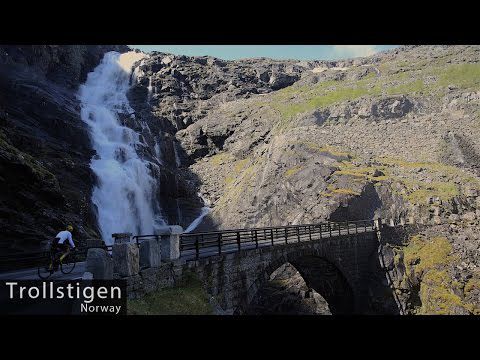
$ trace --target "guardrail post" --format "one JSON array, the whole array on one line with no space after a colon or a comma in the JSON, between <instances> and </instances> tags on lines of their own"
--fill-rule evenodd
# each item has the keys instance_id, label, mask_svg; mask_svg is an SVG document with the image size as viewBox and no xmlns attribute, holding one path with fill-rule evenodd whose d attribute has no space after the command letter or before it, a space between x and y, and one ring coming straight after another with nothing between
<instances>
[{"instance_id":1,"label":"guardrail post","mask_svg":"<svg viewBox=\"0 0 480 360\"><path fill-rule=\"evenodd\" d=\"M237 237L237 241L238 249L240 252L241 248L240 233L241 232L238 232L236 233Z\"/></svg>"},{"instance_id":2,"label":"guardrail post","mask_svg":"<svg viewBox=\"0 0 480 360\"><path fill-rule=\"evenodd\" d=\"M339 236L341 236L341 223L337 223Z\"/></svg>"},{"instance_id":3,"label":"guardrail post","mask_svg":"<svg viewBox=\"0 0 480 360\"><path fill-rule=\"evenodd\" d=\"M320 224L319 227L319 238L321 241L322 237L322 224Z\"/></svg>"},{"instance_id":4,"label":"guardrail post","mask_svg":"<svg viewBox=\"0 0 480 360\"><path fill-rule=\"evenodd\" d=\"M161 260L174 260L180 258L180 236L183 232L183 227L176 225L172 225L157 230L155 235L161 235Z\"/></svg>"},{"instance_id":5,"label":"guardrail post","mask_svg":"<svg viewBox=\"0 0 480 360\"><path fill-rule=\"evenodd\" d=\"M297 239L299 243L300 241L300 236L299 227L296 227Z\"/></svg>"},{"instance_id":6,"label":"guardrail post","mask_svg":"<svg viewBox=\"0 0 480 360\"><path fill-rule=\"evenodd\" d=\"M199 240L197 235L195 238L195 246L196 258L198 261L199 257Z\"/></svg>"},{"instance_id":7,"label":"guardrail post","mask_svg":"<svg viewBox=\"0 0 480 360\"><path fill-rule=\"evenodd\" d=\"M308 225L309 240L312 241L312 238L311 225Z\"/></svg>"},{"instance_id":8,"label":"guardrail post","mask_svg":"<svg viewBox=\"0 0 480 360\"><path fill-rule=\"evenodd\" d=\"M143 241L139 244L140 262L140 267L145 268L150 268L159 267L161 263L161 243L159 235L155 235L152 239L147 239Z\"/></svg>"},{"instance_id":9,"label":"guardrail post","mask_svg":"<svg viewBox=\"0 0 480 360\"><path fill-rule=\"evenodd\" d=\"M332 223L328 222L328 226L330 235L331 238L332 236L332 229L331 224Z\"/></svg>"},{"instance_id":10,"label":"guardrail post","mask_svg":"<svg viewBox=\"0 0 480 360\"><path fill-rule=\"evenodd\" d=\"M99 279L106 280L113 279L113 261L111 257L105 249L100 248L96 247L94 248L92 247L87 250L86 262L85 271L92 274L93 279L97 280Z\"/></svg>"},{"instance_id":11,"label":"guardrail post","mask_svg":"<svg viewBox=\"0 0 480 360\"><path fill-rule=\"evenodd\" d=\"M139 270L139 248L136 243L131 243L131 233L116 233L111 235L115 239L112 248L113 272L123 277L132 276L138 274Z\"/></svg>"},{"instance_id":12,"label":"guardrail post","mask_svg":"<svg viewBox=\"0 0 480 360\"><path fill-rule=\"evenodd\" d=\"M274 243L273 230L273 229L270 229L271 241L273 247Z\"/></svg>"},{"instance_id":13,"label":"guardrail post","mask_svg":"<svg viewBox=\"0 0 480 360\"><path fill-rule=\"evenodd\" d=\"M349 227L349 223L347 220L346 224L347 228L347 234L349 235L350 234Z\"/></svg>"},{"instance_id":14,"label":"guardrail post","mask_svg":"<svg viewBox=\"0 0 480 360\"><path fill-rule=\"evenodd\" d=\"M287 228L283 229L285 230L285 243L288 244L288 237Z\"/></svg>"},{"instance_id":15,"label":"guardrail post","mask_svg":"<svg viewBox=\"0 0 480 360\"><path fill-rule=\"evenodd\" d=\"M254 235L256 246L257 249L258 247L258 237L257 230L254 230Z\"/></svg>"},{"instance_id":16,"label":"guardrail post","mask_svg":"<svg viewBox=\"0 0 480 360\"><path fill-rule=\"evenodd\" d=\"M220 232L218 235L218 252L219 256L221 254L222 244L222 235Z\"/></svg>"}]
</instances>

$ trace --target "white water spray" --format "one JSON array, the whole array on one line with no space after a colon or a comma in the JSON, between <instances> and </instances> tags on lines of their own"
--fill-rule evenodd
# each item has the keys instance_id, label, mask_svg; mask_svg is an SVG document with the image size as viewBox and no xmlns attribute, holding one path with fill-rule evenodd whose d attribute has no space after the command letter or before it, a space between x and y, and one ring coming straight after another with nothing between
<instances>
[{"instance_id":1,"label":"white water spray","mask_svg":"<svg viewBox=\"0 0 480 360\"><path fill-rule=\"evenodd\" d=\"M175 160L177 169L180 168L181 164L181 162L178 152L177 147L177 143L175 142L174 141L173 145Z\"/></svg>"},{"instance_id":2,"label":"white water spray","mask_svg":"<svg viewBox=\"0 0 480 360\"><path fill-rule=\"evenodd\" d=\"M201 208L201 211L199 215L187 228L187 229L183 232L188 233L192 231L199 226L204 217L210 213L212 209L210 207L210 202L206 199L199 193L197 195L201 198L205 206Z\"/></svg>"},{"instance_id":3,"label":"white water spray","mask_svg":"<svg viewBox=\"0 0 480 360\"><path fill-rule=\"evenodd\" d=\"M81 102L81 118L89 125L93 147L97 154L91 161L91 168L98 178L100 183L93 189L92 202L98 207L98 220L103 240L108 244L112 243L111 233L122 232L130 232L136 234L153 234L155 228L166 225L159 215L158 205L154 197L156 182L149 171L149 162L141 159L136 152L136 147L146 146L140 140L139 134L120 123L118 114L133 114L133 110L130 106L126 95L129 88L133 64L147 56L142 53L130 52L122 54L115 52L110 52L105 54L101 64L88 74L87 81L80 88L78 97ZM137 66L133 75L134 80L140 75L141 71Z\"/></svg>"},{"instance_id":4,"label":"white water spray","mask_svg":"<svg viewBox=\"0 0 480 360\"><path fill-rule=\"evenodd\" d=\"M152 76L150 76L149 79L148 92L147 101L149 104L152 97Z\"/></svg>"},{"instance_id":5,"label":"white water spray","mask_svg":"<svg viewBox=\"0 0 480 360\"><path fill-rule=\"evenodd\" d=\"M194 230L202 221L205 216L210 213L211 209L212 208L206 207L202 207L200 214L187 228L187 229L183 232L188 233Z\"/></svg>"}]
</instances>

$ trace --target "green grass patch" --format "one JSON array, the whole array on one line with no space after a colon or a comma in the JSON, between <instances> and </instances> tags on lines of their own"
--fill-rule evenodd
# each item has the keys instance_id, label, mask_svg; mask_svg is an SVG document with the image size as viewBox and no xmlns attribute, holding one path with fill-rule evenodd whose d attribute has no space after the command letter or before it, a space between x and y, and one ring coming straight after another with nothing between
<instances>
[{"instance_id":1,"label":"green grass patch","mask_svg":"<svg viewBox=\"0 0 480 360\"><path fill-rule=\"evenodd\" d=\"M346 161L339 162L339 169L333 173L336 175L340 175L351 176L359 180L364 179L368 181L383 181L389 179L388 172L385 166L359 166L350 162ZM374 176L374 175L377 171L381 171L384 175Z\"/></svg>"},{"instance_id":2,"label":"green grass patch","mask_svg":"<svg viewBox=\"0 0 480 360\"><path fill-rule=\"evenodd\" d=\"M242 171L245 167L248 164L249 160L247 157L246 159L240 160L236 162L233 169L234 169L235 173L238 173Z\"/></svg>"},{"instance_id":3,"label":"green grass patch","mask_svg":"<svg viewBox=\"0 0 480 360\"><path fill-rule=\"evenodd\" d=\"M205 315L212 314L213 310L210 304L208 295L204 289L200 280L194 274L186 273L181 283L176 287L164 289L151 293L140 299L128 300L127 305L127 313L130 315Z\"/></svg>"},{"instance_id":4,"label":"green grass patch","mask_svg":"<svg viewBox=\"0 0 480 360\"><path fill-rule=\"evenodd\" d=\"M325 84L320 88L314 89L305 93L298 93L295 99L288 101L284 97L274 99L270 105L279 111L281 115L284 119L290 119L296 115L302 113L316 109L327 107L331 105L349 100L353 100L368 95L381 95L381 88L379 85L371 87L365 86L360 86L353 84L346 86L337 82L335 85L329 88Z\"/></svg>"},{"instance_id":5,"label":"green grass patch","mask_svg":"<svg viewBox=\"0 0 480 360\"><path fill-rule=\"evenodd\" d=\"M406 185L409 190L409 194L407 196L408 200L413 203L424 203L428 197L437 197L443 201L449 200L459 195L460 193L458 188L455 184L448 182L439 182L425 183L420 181L412 180L410 181L403 181L403 184ZM420 188L416 190L410 190L415 187Z\"/></svg>"},{"instance_id":6,"label":"green grass patch","mask_svg":"<svg viewBox=\"0 0 480 360\"><path fill-rule=\"evenodd\" d=\"M224 211L225 207L228 207L230 203L238 201L241 196L246 192L249 187L253 185L253 181L258 171L257 171L263 160L260 158L252 158L249 166L245 168L246 161L240 172L235 174L235 173L230 175L225 179L226 185L225 189L222 195L218 201L215 205L215 211Z\"/></svg>"},{"instance_id":7,"label":"green grass patch","mask_svg":"<svg viewBox=\"0 0 480 360\"><path fill-rule=\"evenodd\" d=\"M391 95L411 94L424 92L426 89L425 85L423 80L419 79L420 80L416 80L398 85L397 86L387 87L385 90L386 94Z\"/></svg>"},{"instance_id":8,"label":"green grass patch","mask_svg":"<svg viewBox=\"0 0 480 360\"><path fill-rule=\"evenodd\" d=\"M357 196L361 194L360 193L351 189L345 188L336 188L338 189L334 189L331 191L335 194L353 195Z\"/></svg>"},{"instance_id":9,"label":"green grass patch","mask_svg":"<svg viewBox=\"0 0 480 360\"><path fill-rule=\"evenodd\" d=\"M396 62L379 64L380 76L372 72L359 80L351 80L347 79L322 81L313 85L293 85L275 92L257 104L274 110L280 115L275 127L275 131L282 131L291 126L292 122L298 115L317 109L323 109L335 104L362 98L398 95L414 95L419 94L438 97L445 96L447 85L453 85L463 89L480 89L480 63L447 64L446 60L450 56L446 56L442 59L423 59L411 61L404 60Z\"/></svg>"},{"instance_id":10,"label":"green grass patch","mask_svg":"<svg viewBox=\"0 0 480 360\"><path fill-rule=\"evenodd\" d=\"M357 196L361 194L360 193L352 189L346 188L337 188L333 185L331 184L327 186L327 188L330 192L332 194L351 195Z\"/></svg>"},{"instance_id":11,"label":"green grass patch","mask_svg":"<svg viewBox=\"0 0 480 360\"><path fill-rule=\"evenodd\" d=\"M290 169L289 169L285 172L285 176L288 177L290 177L294 175L300 171L301 171L303 167L301 166L297 166Z\"/></svg>"},{"instance_id":12,"label":"green grass patch","mask_svg":"<svg viewBox=\"0 0 480 360\"><path fill-rule=\"evenodd\" d=\"M468 64L454 64L447 66L443 69L437 69L439 76L438 85L443 86L447 86L451 84L455 85L462 88L480 87L480 63L471 64L467 63Z\"/></svg>"},{"instance_id":13,"label":"green grass patch","mask_svg":"<svg viewBox=\"0 0 480 360\"><path fill-rule=\"evenodd\" d=\"M209 161L214 165L217 166L221 165L226 162L233 160L234 157L230 154L226 152L222 152L224 153L219 153L214 155L210 157Z\"/></svg>"},{"instance_id":14,"label":"green grass patch","mask_svg":"<svg viewBox=\"0 0 480 360\"><path fill-rule=\"evenodd\" d=\"M350 153L329 145L319 145L313 142L301 142L302 145L304 145L309 149L314 151L326 153L336 157L343 157L351 159L355 157Z\"/></svg>"},{"instance_id":15,"label":"green grass patch","mask_svg":"<svg viewBox=\"0 0 480 360\"><path fill-rule=\"evenodd\" d=\"M474 309L474 304L466 303L453 291L453 284L451 276L444 270L440 270L432 269L426 273L422 280L420 288L420 298L422 302L422 305L416 314L427 315L449 315L455 313L455 308L460 308L465 309L472 313Z\"/></svg>"},{"instance_id":16,"label":"green grass patch","mask_svg":"<svg viewBox=\"0 0 480 360\"><path fill-rule=\"evenodd\" d=\"M390 172L400 173L402 176L391 176L404 186L405 193L399 193L409 201L418 204L424 204L427 198L432 197L436 197L446 201L460 195L460 188L454 182L454 180L461 180L462 185L474 188L480 188L480 181L469 174L456 167L436 162L409 162L401 159L387 158L382 158L378 161ZM434 181L430 183L417 180L417 172L421 169L431 175L442 179L442 181Z\"/></svg>"},{"instance_id":17,"label":"green grass patch","mask_svg":"<svg viewBox=\"0 0 480 360\"><path fill-rule=\"evenodd\" d=\"M421 301L421 306L415 310L417 314L434 315L446 315L454 313L459 308L463 308L470 312L474 312L474 305L463 301L461 297L456 294L454 290L458 290L460 284L452 279L447 270L449 266L456 258L452 255L452 246L446 237L441 236L429 238L420 235L416 235L410 239L407 245L403 250L407 278L412 280L412 276L420 280L420 289L419 294Z\"/></svg>"},{"instance_id":18,"label":"green grass patch","mask_svg":"<svg viewBox=\"0 0 480 360\"><path fill-rule=\"evenodd\" d=\"M449 263L451 259L450 254L452 250L452 246L446 237L438 237L428 238L418 235L412 237L407 245L404 249L404 260L408 274L412 264L416 263L414 270L418 275L422 275L423 272L438 265L444 265Z\"/></svg>"}]
</instances>

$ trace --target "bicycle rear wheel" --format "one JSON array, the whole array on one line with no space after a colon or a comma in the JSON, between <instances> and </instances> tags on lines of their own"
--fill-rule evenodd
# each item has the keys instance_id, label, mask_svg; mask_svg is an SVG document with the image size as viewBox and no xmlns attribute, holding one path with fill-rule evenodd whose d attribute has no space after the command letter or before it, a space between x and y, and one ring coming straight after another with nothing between
<instances>
[{"instance_id":1,"label":"bicycle rear wheel","mask_svg":"<svg viewBox=\"0 0 480 360\"><path fill-rule=\"evenodd\" d=\"M70 274L73 270L74 269L76 264L74 256L71 254L69 254L63 261L60 266L62 274Z\"/></svg>"},{"instance_id":2,"label":"bicycle rear wheel","mask_svg":"<svg viewBox=\"0 0 480 360\"><path fill-rule=\"evenodd\" d=\"M46 279L50 277L53 273L54 272L53 270L52 259L50 255L51 254L48 254L44 263L44 265L40 265L38 268L38 276L42 279Z\"/></svg>"}]
</instances>

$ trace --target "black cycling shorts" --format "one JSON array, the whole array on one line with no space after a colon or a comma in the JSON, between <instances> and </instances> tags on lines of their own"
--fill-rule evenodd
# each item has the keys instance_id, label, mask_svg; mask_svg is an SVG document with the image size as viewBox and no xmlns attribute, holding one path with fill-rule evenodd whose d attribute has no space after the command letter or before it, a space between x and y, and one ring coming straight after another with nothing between
<instances>
[{"instance_id":1,"label":"black cycling shorts","mask_svg":"<svg viewBox=\"0 0 480 360\"><path fill-rule=\"evenodd\" d=\"M51 250L65 252L69 250L69 245L66 243L58 244L59 238L55 238L53 242L52 243Z\"/></svg>"}]
</instances>

